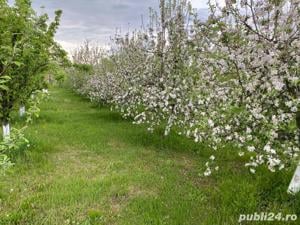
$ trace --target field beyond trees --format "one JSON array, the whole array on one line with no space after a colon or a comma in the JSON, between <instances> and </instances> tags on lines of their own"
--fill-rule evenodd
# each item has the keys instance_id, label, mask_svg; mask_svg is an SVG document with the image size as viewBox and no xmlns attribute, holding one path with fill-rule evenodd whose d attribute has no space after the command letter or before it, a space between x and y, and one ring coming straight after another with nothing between
<instances>
[{"instance_id":1,"label":"field beyond trees","mask_svg":"<svg viewBox=\"0 0 300 225\"><path fill-rule=\"evenodd\" d=\"M288 214L299 213L299 195L293 197L285 192L292 174L285 171L267 175L259 170L255 176L243 169L243 162L228 150L220 152L223 161L218 162L222 170L212 177L203 177L201 168L210 154L204 146L172 133L162 139L161 130L149 135L144 126L137 126L121 118L119 114L112 112L107 108L94 105L66 89L52 89L50 99L42 104L40 117L28 130L28 137L31 141L31 150L15 157L16 165L0 178L0 224L7 225L20 224L24 225L103 224L150 224L187 225L238 224L239 214L261 211ZM284 224L298 224L290 222Z\"/></svg>"}]
</instances>

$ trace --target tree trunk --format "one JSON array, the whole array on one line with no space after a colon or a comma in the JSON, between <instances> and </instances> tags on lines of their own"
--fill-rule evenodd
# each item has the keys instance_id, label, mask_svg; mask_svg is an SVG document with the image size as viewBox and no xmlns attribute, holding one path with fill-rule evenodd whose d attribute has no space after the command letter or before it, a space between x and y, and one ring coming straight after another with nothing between
<instances>
[{"instance_id":1,"label":"tree trunk","mask_svg":"<svg viewBox=\"0 0 300 225\"><path fill-rule=\"evenodd\" d=\"M26 109L24 104L21 104L19 110L19 115L20 117L24 117L25 115Z\"/></svg>"},{"instance_id":2,"label":"tree trunk","mask_svg":"<svg viewBox=\"0 0 300 225\"><path fill-rule=\"evenodd\" d=\"M1 119L3 130L3 138L11 137L10 136L10 123L9 125L10 117L10 113L13 107L13 102L12 97L6 92L8 91L3 91L5 92L1 92L0 95L2 96L1 109L1 114L2 114L0 119Z\"/></svg>"},{"instance_id":3,"label":"tree trunk","mask_svg":"<svg viewBox=\"0 0 300 225\"><path fill-rule=\"evenodd\" d=\"M300 111L298 111L296 115L296 122L299 134L299 137L298 137L300 141Z\"/></svg>"},{"instance_id":4,"label":"tree trunk","mask_svg":"<svg viewBox=\"0 0 300 225\"><path fill-rule=\"evenodd\" d=\"M294 174L292 179L289 185L288 189L288 193L291 194L295 194L300 191L300 163L299 163Z\"/></svg>"},{"instance_id":5,"label":"tree trunk","mask_svg":"<svg viewBox=\"0 0 300 225\"><path fill-rule=\"evenodd\" d=\"M10 126L9 122L5 121L7 122L3 122L2 126L3 124L3 138L9 138L10 136Z\"/></svg>"},{"instance_id":6,"label":"tree trunk","mask_svg":"<svg viewBox=\"0 0 300 225\"><path fill-rule=\"evenodd\" d=\"M291 181L288 189L288 193L293 194L295 194L300 191L300 162L297 166L296 171L294 173L293 177ZM300 111L298 111L296 117L296 125L297 123L298 133L300 129ZM300 137L298 137L299 138L300 140Z\"/></svg>"}]
</instances>

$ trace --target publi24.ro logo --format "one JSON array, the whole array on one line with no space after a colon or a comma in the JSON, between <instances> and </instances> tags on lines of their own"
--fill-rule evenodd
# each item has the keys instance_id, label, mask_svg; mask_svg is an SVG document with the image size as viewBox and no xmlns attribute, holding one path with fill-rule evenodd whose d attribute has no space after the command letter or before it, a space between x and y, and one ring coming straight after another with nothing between
<instances>
[{"instance_id":1,"label":"publi24.ro logo","mask_svg":"<svg viewBox=\"0 0 300 225\"><path fill-rule=\"evenodd\" d=\"M256 212L252 214L241 214L239 217L239 223L241 223L244 221L296 221L297 219L297 215L295 214L288 214L284 215L281 213L277 213L277 214L272 212L266 213L268 212L264 212L258 213Z\"/></svg>"}]
</instances>

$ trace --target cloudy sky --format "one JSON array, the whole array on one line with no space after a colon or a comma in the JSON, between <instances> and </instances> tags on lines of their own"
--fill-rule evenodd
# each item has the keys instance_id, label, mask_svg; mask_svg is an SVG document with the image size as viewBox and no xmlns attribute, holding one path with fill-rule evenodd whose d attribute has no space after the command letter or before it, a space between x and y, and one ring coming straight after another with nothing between
<instances>
[{"instance_id":1,"label":"cloudy sky","mask_svg":"<svg viewBox=\"0 0 300 225\"><path fill-rule=\"evenodd\" d=\"M33 0L33 7L40 13L45 12L52 16L54 11L57 9L63 9L63 15L60 28L56 36L57 41L69 52L76 47L86 39L94 41L104 46L109 44L110 39L115 33L117 27L124 32L139 27L141 23L141 15L147 16L149 7L157 8L159 4L159 0ZM207 16L207 0L192 0L193 6L198 9L202 17Z\"/></svg>"}]
</instances>

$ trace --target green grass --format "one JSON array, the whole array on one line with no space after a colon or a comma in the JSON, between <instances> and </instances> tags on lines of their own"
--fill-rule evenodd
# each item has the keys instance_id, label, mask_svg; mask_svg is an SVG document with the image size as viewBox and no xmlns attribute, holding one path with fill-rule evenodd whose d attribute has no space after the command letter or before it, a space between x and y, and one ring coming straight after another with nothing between
<instances>
[{"instance_id":1,"label":"green grass","mask_svg":"<svg viewBox=\"0 0 300 225\"><path fill-rule=\"evenodd\" d=\"M52 225L74 224L87 225L95 224L124 225L154 225L158 224L175 225L236 225L240 214L259 212L270 212L288 214L295 213L300 216L300 197L286 194L286 190L293 171L270 174L262 170L256 175L251 175L243 166L244 162L233 154L233 150L229 148L217 153L220 171L209 178L202 177L203 166L210 154L205 145L196 144L192 141L174 134L164 138L161 130L151 134L146 131L145 127L133 125L105 107L97 107L68 90L60 89L52 89L50 99L42 105L41 117L28 128L27 136L31 142L30 150L15 157L15 166L5 174L0 176L0 224L41 225L47 224ZM267 222L250 222L242 224L266 224ZM299 222L285 222L284 224L299 224ZM283 224L274 222L272 224Z\"/></svg>"}]
</instances>

